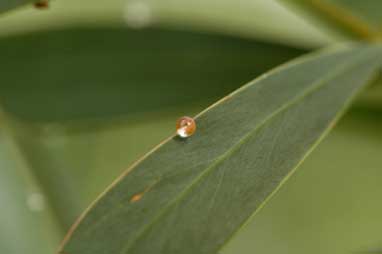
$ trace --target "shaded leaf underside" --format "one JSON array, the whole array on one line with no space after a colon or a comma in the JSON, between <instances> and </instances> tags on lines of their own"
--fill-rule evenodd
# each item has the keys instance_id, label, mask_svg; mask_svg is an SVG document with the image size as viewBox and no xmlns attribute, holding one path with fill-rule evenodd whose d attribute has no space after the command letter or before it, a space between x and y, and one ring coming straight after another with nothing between
<instances>
[{"instance_id":1,"label":"shaded leaf underside","mask_svg":"<svg viewBox=\"0 0 382 254\"><path fill-rule=\"evenodd\" d=\"M227 97L201 114L197 118L197 133L189 139L181 140L176 137L170 139L138 163L105 194L100 198L78 223L65 241L62 252L68 254L98 254L115 253L126 254L161 253L165 254L180 253L216 253L248 219L253 213L259 209L270 196L292 172L332 125L349 101L372 77L379 65L380 48L376 47L352 46L354 47L336 49L302 58L263 76Z\"/></svg>"},{"instance_id":2,"label":"shaded leaf underside","mask_svg":"<svg viewBox=\"0 0 382 254\"><path fill-rule=\"evenodd\" d=\"M1 39L0 44L2 83L0 90L0 99L6 111L24 120L39 122L57 122L88 119L119 117L141 112L154 111L161 108L195 104L201 101L219 98L237 88L239 84L305 52L294 48L256 41L251 41L224 36L210 35L193 32L159 29L134 30L123 28L80 28L55 31L47 31Z\"/></svg>"}]
</instances>

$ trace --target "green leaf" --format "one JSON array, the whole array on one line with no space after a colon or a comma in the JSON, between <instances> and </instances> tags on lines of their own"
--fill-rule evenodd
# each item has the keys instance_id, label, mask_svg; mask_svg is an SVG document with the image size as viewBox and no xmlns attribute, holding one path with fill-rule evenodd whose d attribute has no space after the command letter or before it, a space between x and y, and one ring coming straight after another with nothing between
<instances>
[{"instance_id":1,"label":"green leaf","mask_svg":"<svg viewBox=\"0 0 382 254\"><path fill-rule=\"evenodd\" d=\"M269 43L244 40L223 36L218 36L169 30L148 29L139 31L120 28L94 28L92 29L68 29L60 31L43 32L0 39L0 46L2 81L0 88L0 97L6 111L22 119L41 122L64 121L88 118L106 118L128 115L139 112L155 111L159 108L196 104L202 101L219 98L237 88L241 84L277 65L301 54L305 51Z\"/></svg>"},{"instance_id":2,"label":"green leaf","mask_svg":"<svg viewBox=\"0 0 382 254\"><path fill-rule=\"evenodd\" d=\"M1 123L0 134L0 202L1 206L0 215L0 253L18 253L41 254L49 254L55 251L63 233L48 203L44 192L30 169L27 165L23 156L4 127L4 118L0 112Z\"/></svg>"},{"instance_id":3,"label":"green leaf","mask_svg":"<svg viewBox=\"0 0 382 254\"><path fill-rule=\"evenodd\" d=\"M305 57L265 75L225 98L199 115L196 120L198 128L195 135L185 140L181 140L177 137L172 137L129 169L84 215L71 231L64 242L61 253L77 254L118 253L167 253L216 253L248 219L251 215L262 207L264 203L287 178L329 129L351 99L374 75L380 64L381 49L373 46L369 47L361 46L335 49Z\"/></svg>"},{"instance_id":4,"label":"green leaf","mask_svg":"<svg viewBox=\"0 0 382 254\"><path fill-rule=\"evenodd\" d=\"M86 26L117 26L145 27L156 26L176 27L182 29L187 28L255 39L261 39L289 45L295 45L305 48L309 48L326 45L334 40L321 31L279 4L276 0L241 0L239 4L231 0L196 0L192 1L182 0L163 0L159 1L151 0L110 0L106 1L100 0L67 0L63 1L52 1L48 11L43 11L32 8L26 9L0 19L0 36L61 27Z\"/></svg>"},{"instance_id":5,"label":"green leaf","mask_svg":"<svg viewBox=\"0 0 382 254\"><path fill-rule=\"evenodd\" d=\"M366 0L362 1L352 0L325 0L330 3L344 9L348 10L348 12L361 22L368 24L372 29L382 31L382 15L380 9L382 5L381 1L377 0Z\"/></svg>"},{"instance_id":6,"label":"green leaf","mask_svg":"<svg viewBox=\"0 0 382 254\"><path fill-rule=\"evenodd\" d=\"M382 254L382 250L378 249L374 250L362 251L360 251L354 253L361 254Z\"/></svg>"},{"instance_id":7,"label":"green leaf","mask_svg":"<svg viewBox=\"0 0 382 254\"><path fill-rule=\"evenodd\" d=\"M171 0L163 0L159 1L149 1L145 2L153 11L154 21L167 25L182 27L190 27L205 30L209 30L241 36L259 38L307 48L322 46L334 41L332 38L285 8L275 0L240 0L239 5L237 1L227 0L213 1L215 0L196 0L192 1L182 0L175 1ZM130 0L128 6L134 7L135 0Z\"/></svg>"},{"instance_id":8,"label":"green leaf","mask_svg":"<svg viewBox=\"0 0 382 254\"><path fill-rule=\"evenodd\" d=\"M312 153L302 164L293 176L256 216L224 249L220 254L249 254L258 253L275 254L284 253L287 245L287 253L300 254L344 253L353 254L366 254L366 250L375 250L380 247L382 222L381 218L382 208L382 203L378 201L382 195L381 181L382 177L382 159L380 155L382 151L382 116L380 111L366 111L353 108L339 123L322 143Z\"/></svg>"},{"instance_id":9,"label":"green leaf","mask_svg":"<svg viewBox=\"0 0 382 254\"><path fill-rule=\"evenodd\" d=\"M257 41L251 41L224 36L210 35L180 31L152 29L138 31L120 28L86 28L44 32L0 39L2 82L0 89L0 98L9 116L8 120L17 143L28 164L45 190L48 199L64 228L68 228L88 203L118 175L124 167L162 139L170 134L174 127L173 118L205 107L218 98L230 92L252 77L304 52L295 48ZM143 138L136 138L146 131L150 134Z\"/></svg>"},{"instance_id":10,"label":"green leaf","mask_svg":"<svg viewBox=\"0 0 382 254\"><path fill-rule=\"evenodd\" d=\"M382 16L380 11L379 11L382 6L382 2L377 0L368 0L364 1L352 0L313 0L309 1L295 0L283 0L283 1L291 4L304 11L314 19L319 22L326 24L330 28L348 36L370 40L378 40L382 38Z\"/></svg>"},{"instance_id":11,"label":"green leaf","mask_svg":"<svg viewBox=\"0 0 382 254\"><path fill-rule=\"evenodd\" d=\"M33 0L2 0L0 3L0 13L20 6L26 4L36 2Z\"/></svg>"}]
</instances>

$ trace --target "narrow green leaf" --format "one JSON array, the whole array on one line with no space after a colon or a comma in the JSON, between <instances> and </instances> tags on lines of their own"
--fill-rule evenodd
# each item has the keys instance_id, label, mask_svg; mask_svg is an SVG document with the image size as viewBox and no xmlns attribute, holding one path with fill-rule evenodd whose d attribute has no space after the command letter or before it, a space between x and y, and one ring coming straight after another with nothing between
<instances>
[{"instance_id":1,"label":"narrow green leaf","mask_svg":"<svg viewBox=\"0 0 382 254\"><path fill-rule=\"evenodd\" d=\"M156 21L161 24L181 27L185 26L205 30L209 30L241 36L256 38L263 38L267 40L283 43L289 45L296 45L304 47L314 48L325 45L335 40L314 26L306 22L289 10L285 8L276 0L240 0L240 2L229 0L195 0L191 1L183 0L162 0L160 1L147 1L147 5L153 11ZM135 0L130 0L128 6L134 7ZM132 11L126 14L133 13Z\"/></svg>"},{"instance_id":2,"label":"narrow green leaf","mask_svg":"<svg viewBox=\"0 0 382 254\"><path fill-rule=\"evenodd\" d=\"M123 254L164 253L168 254L177 253L216 253L248 219L252 214L258 210L286 179L333 124L350 100L374 75L380 64L381 48L361 46L337 49L305 57L265 75L225 98L198 116L196 120L199 129L195 135L185 140L172 137L154 151L138 162L91 207L73 229L64 242L61 253L74 254L118 253Z\"/></svg>"},{"instance_id":3,"label":"narrow green leaf","mask_svg":"<svg viewBox=\"0 0 382 254\"><path fill-rule=\"evenodd\" d=\"M369 40L376 40L381 39L382 33L382 16L380 11L379 11L382 6L382 2L377 0L367 0L363 1L355 0L312 0L308 1L302 0L281 0L281 2L286 2L295 6L310 16L315 20L324 24L330 29L334 30L347 36Z\"/></svg>"},{"instance_id":4,"label":"narrow green leaf","mask_svg":"<svg viewBox=\"0 0 382 254\"><path fill-rule=\"evenodd\" d=\"M0 36L23 33L31 31L44 30L59 27L73 27L73 25L82 26L112 25L138 27L157 26L177 27L182 29L187 28L256 39L261 39L289 45L294 45L305 48L309 48L326 45L334 40L315 27L277 3L277 0L241 0L239 4L231 0L196 0L192 1L182 0L163 0L159 1L145 0L110 0L106 1L100 0L66 0L64 1L52 1L49 11L34 10L30 8L26 11L21 11L0 19Z\"/></svg>"},{"instance_id":5,"label":"narrow green leaf","mask_svg":"<svg viewBox=\"0 0 382 254\"><path fill-rule=\"evenodd\" d=\"M382 6L382 2L378 0L365 0L361 1L357 0L325 0L330 3L339 7L349 10L352 14L354 16L360 20L368 24L374 29L381 31L382 29L382 15L380 11Z\"/></svg>"}]
</instances>

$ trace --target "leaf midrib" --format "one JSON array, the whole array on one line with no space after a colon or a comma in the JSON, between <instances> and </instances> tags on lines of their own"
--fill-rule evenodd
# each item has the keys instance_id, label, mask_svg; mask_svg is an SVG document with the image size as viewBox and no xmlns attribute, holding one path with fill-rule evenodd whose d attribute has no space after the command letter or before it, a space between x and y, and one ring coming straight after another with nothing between
<instances>
[{"instance_id":1,"label":"leaf midrib","mask_svg":"<svg viewBox=\"0 0 382 254\"><path fill-rule=\"evenodd\" d=\"M366 56L365 52L361 52L359 58L362 58L362 60L356 61L346 64L341 65L341 68L337 68L329 75L323 77L319 79L310 87L304 90L300 95L296 96L288 102L282 105L276 110L267 117L255 127L255 128L242 138L226 152L221 155L208 167L204 171L200 173L198 177L189 184L173 201L169 203L161 209L162 211L157 214L158 215L153 218L152 222L143 227L141 231L137 235L134 240L123 249L120 254L128 253L129 251L148 230L149 229L158 222L161 217L165 215L168 210L183 199L196 184L210 173L218 165L225 160L228 156L232 154L236 151L252 136L256 133L269 122L274 118L280 114L301 101L306 97L318 90L325 87L325 84L331 80L352 69L359 65L362 62L366 60Z\"/></svg>"}]
</instances>

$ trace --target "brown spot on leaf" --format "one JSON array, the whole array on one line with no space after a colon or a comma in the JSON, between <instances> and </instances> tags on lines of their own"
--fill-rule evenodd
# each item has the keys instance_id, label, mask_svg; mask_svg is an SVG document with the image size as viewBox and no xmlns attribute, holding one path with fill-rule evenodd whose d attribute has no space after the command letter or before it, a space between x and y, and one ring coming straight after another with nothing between
<instances>
[{"instance_id":1,"label":"brown spot on leaf","mask_svg":"<svg viewBox=\"0 0 382 254\"><path fill-rule=\"evenodd\" d=\"M34 8L41 9L47 9L49 6L49 2L46 0L41 0L37 2L35 2L34 6L36 7Z\"/></svg>"},{"instance_id":2,"label":"brown spot on leaf","mask_svg":"<svg viewBox=\"0 0 382 254\"><path fill-rule=\"evenodd\" d=\"M147 189L144 189L144 191L138 193L133 195L130 200L130 203L134 203L140 201L144 195L152 189L160 180L161 179L158 179L150 185L145 188Z\"/></svg>"},{"instance_id":3,"label":"brown spot on leaf","mask_svg":"<svg viewBox=\"0 0 382 254\"><path fill-rule=\"evenodd\" d=\"M143 193L140 193L133 195L131 199L130 200L131 203L138 202L143 196L145 192L141 192Z\"/></svg>"}]
</instances>

